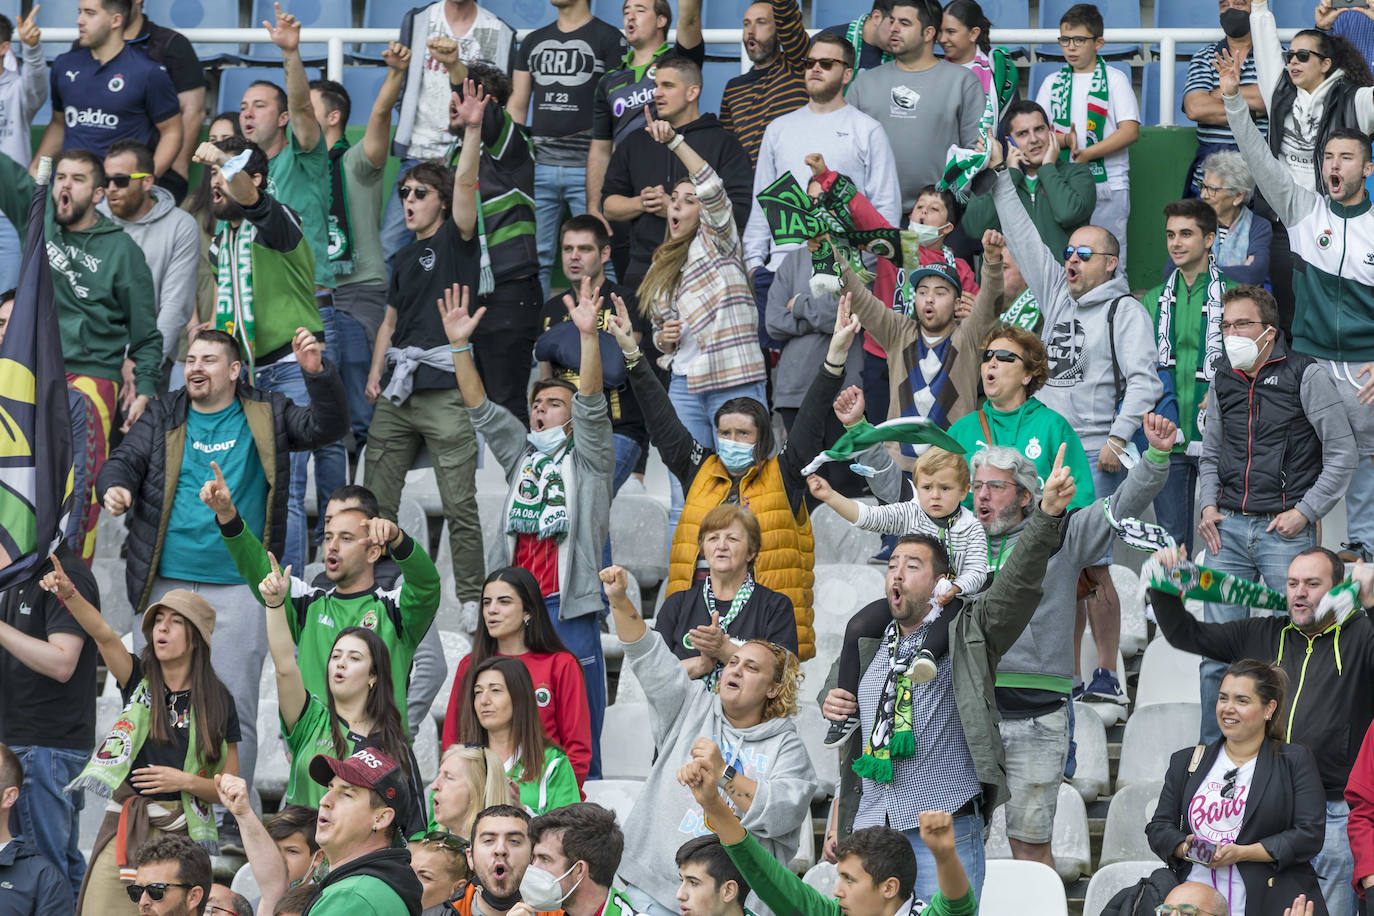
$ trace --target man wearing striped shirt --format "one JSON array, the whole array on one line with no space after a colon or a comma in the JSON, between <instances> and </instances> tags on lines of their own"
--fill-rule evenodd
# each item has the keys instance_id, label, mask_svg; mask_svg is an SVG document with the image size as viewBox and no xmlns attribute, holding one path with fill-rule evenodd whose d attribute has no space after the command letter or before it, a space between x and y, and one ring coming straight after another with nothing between
<instances>
[{"instance_id":1,"label":"man wearing striped shirt","mask_svg":"<svg viewBox=\"0 0 1374 916\"><path fill-rule=\"evenodd\" d=\"M754 65L750 71L728 81L723 92L720 115L722 124L736 135L749 155L751 163L756 165L765 129L775 119L805 105L809 99L804 81L804 59L810 43L802 21L799 0L762 0L748 6L743 16L743 40L745 52Z\"/></svg>"},{"instance_id":2,"label":"man wearing striped shirt","mask_svg":"<svg viewBox=\"0 0 1374 916\"><path fill-rule=\"evenodd\" d=\"M1249 19L1251 0L1219 0L1221 25L1227 36L1223 41L1203 46L1191 58L1183 91L1183 110L1185 115L1197 124L1197 152L1185 178L1184 196L1196 196L1195 181L1201 180L1200 163L1212 152L1237 149L1235 137L1228 126L1217 75L1212 60L1225 49L1233 58L1242 61L1241 92L1252 118L1262 132L1267 132L1268 123L1265 105L1258 83L1252 47Z\"/></svg>"}]
</instances>

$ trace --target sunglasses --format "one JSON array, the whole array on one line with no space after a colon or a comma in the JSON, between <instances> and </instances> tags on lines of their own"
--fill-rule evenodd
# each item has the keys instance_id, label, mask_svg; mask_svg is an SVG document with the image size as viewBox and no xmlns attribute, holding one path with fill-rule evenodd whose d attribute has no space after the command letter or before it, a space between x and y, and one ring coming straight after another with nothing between
<instances>
[{"instance_id":1,"label":"sunglasses","mask_svg":"<svg viewBox=\"0 0 1374 916\"><path fill-rule=\"evenodd\" d=\"M1104 252L1098 252L1094 251L1087 246L1076 246L1066 245L1063 251L1063 259L1067 262L1076 254L1080 260L1085 262L1090 260L1093 255L1114 256Z\"/></svg>"},{"instance_id":2,"label":"sunglasses","mask_svg":"<svg viewBox=\"0 0 1374 916\"><path fill-rule=\"evenodd\" d=\"M464 852L471 844L460 836L445 831L428 831L421 840L427 844L434 844L455 852Z\"/></svg>"},{"instance_id":3,"label":"sunglasses","mask_svg":"<svg viewBox=\"0 0 1374 916\"><path fill-rule=\"evenodd\" d=\"M126 175L116 174L111 174L106 176L106 184L122 189L129 187L131 180L147 178L152 177L150 173L135 172Z\"/></svg>"},{"instance_id":4,"label":"sunglasses","mask_svg":"<svg viewBox=\"0 0 1374 916\"><path fill-rule=\"evenodd\" d=\"M1012 363L1021 359L1024 363L1024 359L1020 354L1004 349L988 349L983 352L982 361L986 362L994 360L1005 363Z\"/></svg>"},{"instance_id":5,"label":"sunglasses","mask_svg":"<svg viewBox=\"0 0 1374 916\"><path fill-rule=\"evenodd\" d=\"M1223 786L1219 794L1224 799L1230 800L1234 798L1237 790L1236 780L1238 776L1239 768L1234 768L1227 771L1224 775L1224 781Z\"/></svg>"},{"instance_id":6,"label":"sunglasses","mask_svg":"<svg viewBox=\"0 0 1374 916\"><path fill-rule=\"evenodd\" d=\"M188 889L196 885L181 883L153 883L145 885L133 884L128 886L126 890L132 903L138 904L145 892L152 901L161 901L169 888L174 887Z\"/></svg>"},{"instance_id":7,"label":"sunglasses","mask_svg":"<svg viewBox=\"0 0 1374 916\"><path fill-rule=\"evenodd\" d=\"M1295 58L1301 63L1308 63L1313 56L1326 60L1331 60L1329 56L1313 50L1307 49L1293 50L1285 51L1282 56L1285 63L1289 63Z\"/></svg>"},{"instance_id":8,"label":"sunglasses","mask_svg":"<svg viewBox=\"0 0 1374 916\"><path fill-rule=\"evenodd\" d=\"M809 70L814 67L818 66L825 72L829 72L837 66L843 67L845 63L841 60L833 58L812 58L808 57L803 60L804 69Z\"/></svg>"},{"instance_id":9,"label":"sunglasses","mask_svg":"<svg viewBox=\"0 0 1374 916\"><path fill-rule=\"evenodd\" d=\"M413 195L416 200L423 200L432 190L422 186L403 186L397 190L400 199L407 200Z\"/></svg>"}]
</instances>

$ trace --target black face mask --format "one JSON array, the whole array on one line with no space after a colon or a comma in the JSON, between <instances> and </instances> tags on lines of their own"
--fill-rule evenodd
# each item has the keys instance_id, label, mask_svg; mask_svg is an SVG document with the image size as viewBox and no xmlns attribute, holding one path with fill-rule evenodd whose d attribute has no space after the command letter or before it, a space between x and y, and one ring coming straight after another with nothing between
<instances>
[{"instance_id":1,"label":"black face mask","mask_svg":"<svg viewBox=\"0 0 1374 916\"><path fill-rule=\"evenodd\" d=\"M1220 14L1220 25L1226 35L1233 39L1240 39L1249 35L1250 31L1249 13L1245 10L1235 9L1227 9Z\"/></svg>"}]
</instances>

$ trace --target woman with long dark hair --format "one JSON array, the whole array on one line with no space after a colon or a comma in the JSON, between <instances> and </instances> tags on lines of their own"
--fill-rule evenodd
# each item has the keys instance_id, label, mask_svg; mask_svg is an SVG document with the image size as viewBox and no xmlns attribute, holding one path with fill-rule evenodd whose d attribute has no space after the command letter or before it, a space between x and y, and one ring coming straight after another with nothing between
<instances>
[{"instance_id":1,"label":"woman with long dark hair","mask_svg":"<svg viewBox=\"0 0 1374 916\"><path fill-rule=\"evenodd\" d=\"M403 716L396 703L390 653L383 639L373 631L359 626L346 627L335 638L327 661L326 694L322 697L308 692L297 660L296 648L283 607L290 592L290 567L284 573L271 555L271 571L258 587L266 611L266 633L275 668L282 733L286 741L290 770L283 804L301 804L317 809L326 789L309 776L310 761L317 753L343 759L361 747L375 747L392 759L406 764L412 793L411 811L420 811L422 781L407 736Z\"/></svg>"},{"instance_id":2,"label":"woman with long dark hair","mask_svg":"<svg viewBox=\"0 0 1374 916\"><path fill-rule=\"evenodd\" d=\"M1281 916L1299 893L1316 902L1315 916L1325 916L1327 909L1310 859L1323 849L1327 803L1314 756L1305 746L1285 743L1285 676L1281 669L1266 662L1245 658L1230 665L1222 681L1214 713L1223 736L1210 744L1185 748L1172 755L1155 814L1146 828L1149 844L1181 880L1209 884L1228 899L1230 916Z\"/></svg>"},{"instance_id":3,"label":"woman with long dark hair","mask_svg":"<svg viewBox=\"0 0 1374 916\"><path fill-rule=\"evenodd\" d=\"M580 785L586 778L591 758L591 722L585 682L578 659L569 652L555 630L536 578L527 569L513 566L499 569L488 575L483 588L480 615L471 653L461 660L456 673L442 732L442 744L446 748L459 740L462 711L470 705L466 680L469 670L494 655L515 658L524 663L533 682L539 717L549 738L566 752Z\"/></svg>"},{"instance_id":4,"label":"woman with long dark hair","mask_svg":"<svg viewBox=\"0 0 1374 916\"><path fill-rule=\"evenodd\" d=\"M59 598L94 642L120 690L124 708L73 786L107 800L106 814L98 832L76 910L96 914L136 914L139 907L129 899L119 873L139 843L165 833L182 833L213 851L217 849L217 831L212 805L220 801L213 776L222 772L237 775L240 729L232 696L212 670L210 648L216 610L200 594L180 589L170 591L144 611L141 627L147 643L140 656L133 655L95 607L79 594L54 556L54 569L41 580L41 587Z\"/></svg>"},{"instance_id":5,"label":"woman with long dark hair","mask_svg":"<svg viewBox=\"0 0 1374 916\"><path fill-rule=\"evenodd\" d=\"M463 683L463 700L458 723L458 736L463 743L485 747L502 761L510 784L511 800L536 816L558 807L579 802L582 798L573 769L565 752L549 739L541 723L536 689L528 670L518 659L496 655L473 665Z\"/></svg>"}]
</instances>

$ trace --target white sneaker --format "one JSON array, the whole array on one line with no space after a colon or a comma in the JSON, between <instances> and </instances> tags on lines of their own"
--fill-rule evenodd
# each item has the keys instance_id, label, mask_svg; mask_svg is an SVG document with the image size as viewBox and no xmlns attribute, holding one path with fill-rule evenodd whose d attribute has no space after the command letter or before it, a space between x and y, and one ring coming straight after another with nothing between
<instances>
[{"instance_id":1,"label":"white sneaker","mask_svg":"<svg viewBox=\"0 0 1374 916\"><path fill-rule=\"evenodd\" d=\"M458 621L459 630L469 636L473 636L478 626L480 606L478 601L467 601L462 603Z\"/></svg>"},{"instance_id":2,"label":"white sneaker","mask_svg":"<svg viewBox=\"0 0 1374 916\"><path fill-rule=\"evenodd\" d=\"M936 677L938 670L936 662L933 656L928 650L922 649L918 653L909 670L908 675L910 682L915 685L928 683Z\"/></svg>"}]
</instances>

